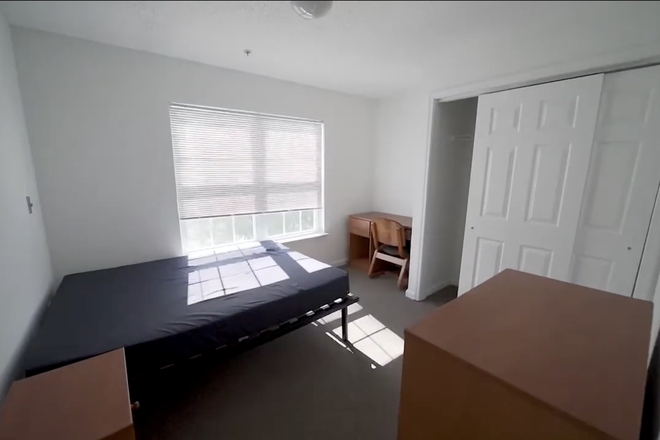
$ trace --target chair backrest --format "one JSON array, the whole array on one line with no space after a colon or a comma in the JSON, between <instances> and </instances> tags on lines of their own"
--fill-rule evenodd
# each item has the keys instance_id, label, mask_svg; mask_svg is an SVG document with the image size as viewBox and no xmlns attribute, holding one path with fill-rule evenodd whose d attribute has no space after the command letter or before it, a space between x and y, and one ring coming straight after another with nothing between
<instances>
[{"instance_id":1,"label":"chair backrest","mask_svg":"<svg viewBox=\"0 0 660 440\"><path fill-rule=\"evenodd\" d=\"M373 221L372 226L372 234L377 247L381 244L398 247L399 253L403 257L405 244L405 228L399 223L393 220L382 218L378 218Z\"/></svg>"}]
</instances>

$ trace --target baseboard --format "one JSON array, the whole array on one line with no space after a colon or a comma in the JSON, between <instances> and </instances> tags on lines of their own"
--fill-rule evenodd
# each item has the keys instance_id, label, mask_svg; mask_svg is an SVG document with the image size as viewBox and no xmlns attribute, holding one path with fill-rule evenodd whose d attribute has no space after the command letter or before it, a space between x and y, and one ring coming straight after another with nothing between
<instances>
[{"instance_id":1,"label":"baseboard","mask_svg":"<svg viewBox=\"0 0 660 440\"><path fill-rule=\"evenodd\" d=\"M421 295L417 295L417 292L410 289L406 289L405 296L408 298L415 301L422 301L432 294L448 286L453 284L449 281L443 280L433 285L429 288L424 291Z\"/></svg>"}]
</instances>

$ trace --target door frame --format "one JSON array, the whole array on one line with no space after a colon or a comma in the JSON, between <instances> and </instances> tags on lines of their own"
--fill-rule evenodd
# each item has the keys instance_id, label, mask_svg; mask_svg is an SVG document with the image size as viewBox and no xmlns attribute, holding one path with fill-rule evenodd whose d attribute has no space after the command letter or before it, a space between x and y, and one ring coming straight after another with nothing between
<instances>
[{"instance_id":1,"label":"door frame","mask_svg":"<svg viewBox=\"0 0 660 440\"><path fill-rule=\"evenodd\" d=\"M413 231L419 231L412 234L409 274L409 287L405 296L418 302L422 301L440 286L421 286L422 274L422 261L424 249L424 237L428 193L429 163L432 145L432 130L436 103L476 97L485 94L596 74L627 70L660 64L660 48L656 45L648 45L640 48L612 53L585 60L540 68L536 70L513 74L435 91L428 95L427 133L423 156L424 160L423 164L421 205L417 207L413 206ZM643 260L649 246L657 245L657 254L660 255L660 236L656 243L648 243L642 255ZM638 297L636 281L634 297ZM654 209L653 218L660 217L659 213L656 217Z\"/></svg>"}]
</instances>

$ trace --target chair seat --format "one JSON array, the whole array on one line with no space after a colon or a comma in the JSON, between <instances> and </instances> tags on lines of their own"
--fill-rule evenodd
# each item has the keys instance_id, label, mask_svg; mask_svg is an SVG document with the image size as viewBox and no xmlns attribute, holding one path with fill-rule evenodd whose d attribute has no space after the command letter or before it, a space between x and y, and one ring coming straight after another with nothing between
<instances>
[{"instance_id":1,"label":"chair seat","mask_svg":"<svg viewBox=\"0 0 660 440\"><path fill-rule=\"evenodd\" d=\"M400 257L399 252L399 248L395 246L385 245L381 245L379 249L379 251L392 256ZM406 248L404 248L403 253L403 258L407 258L409 254L409 250Z\"/></svg>"}]
</instances>

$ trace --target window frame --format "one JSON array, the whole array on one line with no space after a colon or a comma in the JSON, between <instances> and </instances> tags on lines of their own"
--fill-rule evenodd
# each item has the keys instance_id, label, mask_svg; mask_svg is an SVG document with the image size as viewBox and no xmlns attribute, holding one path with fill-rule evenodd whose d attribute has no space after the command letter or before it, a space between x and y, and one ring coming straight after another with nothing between
<instances>
[{"instance_id":1,"label":"window frame","mask_svg":"<svg viewBox=\"0 0 660 440\"><path fill-rule=\"evenodd\" d=\"M179 219L179 227L181 238L182 250L186 253L201 251L220 247L229 246L258 241L268 240L279 241L288 241L316 236L325 234L324 221L324 208L314 210L281 211L276 213L242 214L233 216L215 217L210 217L198 219ZM211 245L199 247L190 246L186 239L185 222L197 222L202 221L208 222L208 233L210 237ZM257 216L282 215L282 222L283 234L278 234L270 235L257 232ZM228 218L232 219L232 230L233 242L216 243L213 231L213 219ZM252 217L253 238L245 240L236 240L236 230L235 219L238 217ZM295 232L286 233L286 213L299 212L299 217L300 229ZM314 216L314 228L302 230L302 212L311 211Z\"/></svg>"},{"instance_id":2,"label":"window frame","mask_svg":"<svg viewBox=\"0 0 660 440\"><path fill-rule=\"evenodd\" d=\"M321 120L312 120L321 124L321 152L320 159L321 181L321 207L316 209L292 210L288 211L268 212L249 214L240 214L218 217L209 217L194 219L181 219L177 198L177 210L180 238L183 252L187 253L201 251L218 247L236 245L253 241L271 240L276 241L291 241L326 234L325 223L325 192L326 188L325 151L325 123ZM208 220L211 239L211 246L197 247L191 247L186 241L185 227L184 222L197 221L204 221ZM214 244L212 221L219 218L232 218L232 232L234 240L230 243ZM271 235L258 232L257 217L280 214L282 217L282 227L283 233ZM252 216L253 234L253 240L236 241L236 233L235 218L240 217L247 217ZM311 119L257 112L252 112L218 107L200 106L178 102L170 102L168 106L176 105L181 106L202 107L215 110L260 115L272 116L291 120L312 121ZM286 213L298 212L300 228L297 232L286 233ZM302 230L302 214L306 211L312 211L314 215L314 229ZM174 145L171 144L172 153L174 156ZM178 191L178 187L175 179L175 190Z\"/></svg>"}]
</instances>

